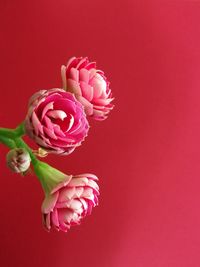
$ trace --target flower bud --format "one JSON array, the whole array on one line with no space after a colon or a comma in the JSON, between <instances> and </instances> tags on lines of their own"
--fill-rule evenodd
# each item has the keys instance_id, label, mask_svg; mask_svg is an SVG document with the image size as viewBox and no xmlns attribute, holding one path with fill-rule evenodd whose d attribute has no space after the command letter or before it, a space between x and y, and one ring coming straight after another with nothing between
<instances>
[{"instance_id":1,"label":"flower bud","mask_svg":"<svg viewBox=\"0 0 200 267\"><path fill-rule=\"evenodd\" d=\"M7 162L7 165L13 172L18 173L27 171L30 166L31 159L29 154L25 149L21 148L17 148L10 150L7 154L6 158Z\"/></svg>"}]
</instances>

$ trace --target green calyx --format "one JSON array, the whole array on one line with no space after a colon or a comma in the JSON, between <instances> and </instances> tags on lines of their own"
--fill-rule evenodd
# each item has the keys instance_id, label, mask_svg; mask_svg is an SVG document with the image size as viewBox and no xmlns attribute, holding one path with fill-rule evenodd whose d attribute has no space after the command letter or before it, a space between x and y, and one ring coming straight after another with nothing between
<instances>
[{"instance_id":1,"label":"green calyx","mask_svg":"<svg viewBox=\"0 0 200 267\"><path fill-rule=\"evenodd\" d=\"M71 180L71 176L65 174L55 168L51 167L49 164L42 162L38 160L36 164L34 166L34 171L35 173L38 177L46 194L51 194L53 189L55 189L57 186L61 184L65 185Z\"/></svg>"}]
</instances>

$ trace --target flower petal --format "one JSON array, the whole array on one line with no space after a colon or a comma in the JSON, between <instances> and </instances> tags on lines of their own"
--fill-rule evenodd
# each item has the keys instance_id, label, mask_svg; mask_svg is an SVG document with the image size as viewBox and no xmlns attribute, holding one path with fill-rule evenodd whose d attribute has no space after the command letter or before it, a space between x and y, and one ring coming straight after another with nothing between
<instances>
[{"instance_id":1,"label":"flower petal","mask_svg":"<svg viewBox=\"0 0 200 267\"><path fill-rule=\"evenodd\" d=\"M42 204L41 211L42 209L42 213L48 214L49 212L53 211L55 205L57 201L59 194L58 192L53 193L55 194L50 194L46 196Z\"/></svg>"}]
</instances>

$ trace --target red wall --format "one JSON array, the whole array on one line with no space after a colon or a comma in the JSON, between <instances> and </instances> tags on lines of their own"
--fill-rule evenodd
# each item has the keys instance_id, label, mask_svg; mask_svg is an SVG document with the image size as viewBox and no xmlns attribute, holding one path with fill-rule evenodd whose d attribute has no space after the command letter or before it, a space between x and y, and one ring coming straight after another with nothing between
<instances>
[{"instance_id":1,"label":"red wall","mask_svg":"<svg viewBox=\"0 0 200 267\"><path fill-rule=\"evenodd\" d=\"M28 100L35 90L61 86L60 67L70 56L88 56L92 60L96 60L100 69L104 69L110 80L115 98L115 108L105 122L92 122L89 136L82 146L69 157L49 156L48 162L65 172L74 174L92 172L99 176L101 189L100 206L94 209L92 216L84 220L81 226L72 228L67 234L54 232L48 233L42 229L40 207L44 194L35 176L21 177L10 172L5 165L5 156L7 148L0 146L1 190L0 197L1 209L0 232L0 266L12 267L54 266L91 267L200 267L200 261L200 137L200 1L176 0L172 1L102 0L69 1L69 0L12 1L0 0L0 6L0 79L1 83L0 112L0 125L6 127L14 127L24 119Z\"/></svg>"}]
</instances>

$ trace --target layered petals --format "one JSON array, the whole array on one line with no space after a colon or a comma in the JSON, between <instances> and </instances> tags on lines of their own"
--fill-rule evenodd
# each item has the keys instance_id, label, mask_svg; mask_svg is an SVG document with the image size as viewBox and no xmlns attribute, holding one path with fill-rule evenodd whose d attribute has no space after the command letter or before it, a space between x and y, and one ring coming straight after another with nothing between
<instances>
[{"instance_id":1,"label":"layered petals","mask_svg":"<svg viewBox=\"0 0 200 267\"><path fill-rule=\"evenodd\" d=\"M56 88L57 89L42 90L34 94L31 98L29 102L29 106L27 115L25 121L25 128L27 135L31 138L42 148L49 152L60 154L69 154L74 151L75 148L81 144L81 143L87 135L89 126L82 104L76 99L72 93Z\"/></svg>"},{"instance_id":2,"label":"layered petals","mask_svg":"<svg viewBox=\"0 0 200 267\"><path fill-rule=\"evenodd\" d=\"M75 94L76 98L81 102L85 109L86 114L92 117L97 120L102 120L106 119L109 112L113 109L112 98L111 90L109 87L109 83L103 72L100 70L96 69L96 62L89 62L88 58L84 58L80 57L81 58L72 57L67 63L65 67L64 64L61 68L61 75L63 83L63 87L65 90Z\"/></svg>"},{"instance_id":3,"label":"layered petals","mask_svg":"<svg viewBox=\"0 0 200 267\"><path fill-rule=\"evenodd\" d=\"M69 230L72 225L78 225L84 217L91 214L92 208L98 205L99 188L97 184L98 179L95 175L91 174L82 174L80 175L72 176L68 176L67 182L58 184L57 187L50 191L48 190L45 198L42 205L42 209L43 223L45 227L49 232L52 228L66 232ZM45 183L48 183L50 181L46 179ZM45 187L48 188L48 186Z\"/></svg>"}]
</instances>

